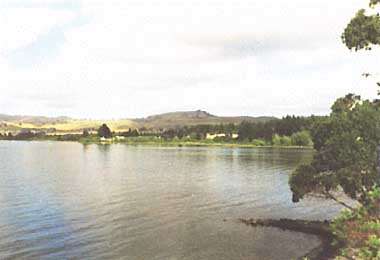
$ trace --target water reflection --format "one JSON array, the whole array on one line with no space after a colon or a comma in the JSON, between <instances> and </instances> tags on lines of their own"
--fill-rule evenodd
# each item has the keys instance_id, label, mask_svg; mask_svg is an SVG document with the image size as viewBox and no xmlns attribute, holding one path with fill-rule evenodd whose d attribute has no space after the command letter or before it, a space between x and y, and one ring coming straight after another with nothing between
<instances>
[{"instance_id":1,"label":"water reflection","mask_svg":"<svg viewBox=\"0 0 380 260\"><path fill-rule=\"evenodd\" d=\"M239 217L291 217L314 218L334 216L338 208L326 202L303 201L299 204L292 204L287 182L289 173L298 163L309 160L312 155L310 150L250 149L193 147L168 147L109 145L84 145L73 143L24 142L0 142L0 202L3 209L0 213L0 258L39 259L85 258L90 259L283 259L294 258L319 243L316 238L304 235L274 230L248 228L236 222ZM321 206L325 207L322 216L319 212Z\"/></svg>"}]
</instances>

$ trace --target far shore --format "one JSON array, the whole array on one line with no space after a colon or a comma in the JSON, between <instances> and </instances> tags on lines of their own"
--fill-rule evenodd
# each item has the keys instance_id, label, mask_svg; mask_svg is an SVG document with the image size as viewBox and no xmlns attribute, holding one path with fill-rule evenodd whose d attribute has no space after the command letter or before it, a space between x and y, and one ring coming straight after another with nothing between
<instances>
[{"instance_id":1,"label":"far shore","mask_svg":"<svg viewBox=\"0 0 380 260\"><path fill-rule=\"evenodd\" d=\"M199 147L220 147L243 148L269 148L292 149L313 149L313 146L304 146L282 145L258 145L253 143L241 142L218 142L210 140L190 140L186 141L170 140L158 140L152 141L140 140L137 138L127 138L123 140L109 139L102 140L97 137L82 137L75 140L61 140L56 136L47 136L43 138L34 138L22 140L12 140L2 139L9 141L54 141L61 142L65 141L72 142L78 142L84 144L97 144L101 145L114 144L139 145L154 146L158 146Z\"/></svg>"}]
</instances>

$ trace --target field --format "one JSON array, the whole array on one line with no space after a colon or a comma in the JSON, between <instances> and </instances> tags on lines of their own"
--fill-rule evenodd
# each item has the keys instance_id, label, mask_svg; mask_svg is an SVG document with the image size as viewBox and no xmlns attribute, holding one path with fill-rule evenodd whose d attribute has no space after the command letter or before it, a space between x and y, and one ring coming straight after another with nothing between
<instances>
[{"instance_id":1,"label":"field","mask_svg":"<svg viewBox=\"0 0 380 260\"><path fill-rule=\"evenodd\" d=\"M51 117L29 116L16 116L0 115L0 133L16 133L25 130L29 130L59 135L62 134L77 134L82 133L84 129L90 132L96 131L103 123L108 125L112 131L119 132L127 131L130 128L134 129L139 128L144 128L156 130L173 128L185 126L205 124L225 124L232 123L237 124L243 121L256 122L264 122L273 119L273 117L221 117L209 114L208 112L197 110L199 111L176 112L161 114L139 119L104 119L106 120L77 119L66 117Z\"/></svg>"}]
</instances>

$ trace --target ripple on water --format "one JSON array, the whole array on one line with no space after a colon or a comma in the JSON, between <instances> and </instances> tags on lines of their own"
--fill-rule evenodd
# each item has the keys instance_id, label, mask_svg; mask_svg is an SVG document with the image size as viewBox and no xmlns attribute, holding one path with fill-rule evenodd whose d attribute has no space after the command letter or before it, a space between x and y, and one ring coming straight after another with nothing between
<instances>
[{"instance_id":1,"label":"ripple on water","mask_svg":"<svg viewBox=\"0 0 380 260\"><path fill-rule=\"evenodd\" d=\"M2 208L0 212L0 259L183 259L187 260L204 259L260 259L283 260L295 258L307 252L321 242L314 236L269 228L251 228L237 222L238 218L274 218L279 217L315 219L334 216L339 208L326 201L304 201L298 204L292 204L288 183L288 174L300 163L309 160L312 154L311 150L299 150L186 147L179 148L127 146L121 145L100 146L96 145L84 146L76 143L42 142L0 142L0 204Z\"/></svg>"}]
</instances>

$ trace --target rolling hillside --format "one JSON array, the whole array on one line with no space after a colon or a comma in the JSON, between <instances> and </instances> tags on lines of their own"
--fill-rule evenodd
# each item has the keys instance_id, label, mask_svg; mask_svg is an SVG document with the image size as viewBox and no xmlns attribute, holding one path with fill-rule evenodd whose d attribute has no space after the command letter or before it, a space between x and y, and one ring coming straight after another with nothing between
<instances>
[{"instance_id":1,"label":"rolling hillside","mask_svg":"<svg viewBox=\"0 0 380 260\"><path fill-rule=\"evenodd\" d=\"M175 112L160 114L138 119L95 120L77 119L66 117L51 117L29 116L13 116L0 114L0 133L9 132L14 133L25 130L43 131L52 134L79 133L86 129L86 130L95 131L101 124L105 123L114 131L126 131L130 128L140 128L144 127L148 129L165 129L185 126L186 125L213 124L225 124L232 123L236 124L243 121L258 122L264 122L275 118L273 117L250 117L246 116L232 117L222 117L213 115L205 111L198 110L196 111Z\"/></svg>"}]
</instances>

